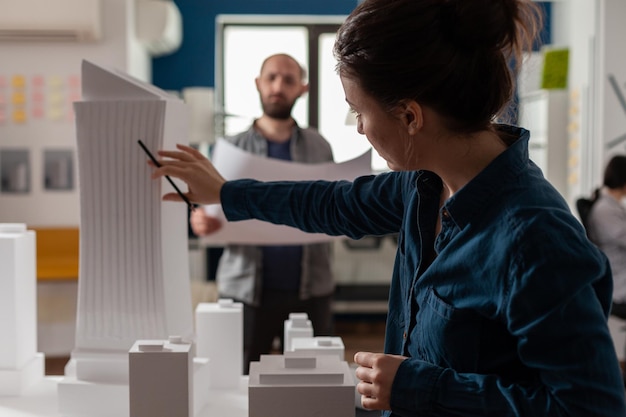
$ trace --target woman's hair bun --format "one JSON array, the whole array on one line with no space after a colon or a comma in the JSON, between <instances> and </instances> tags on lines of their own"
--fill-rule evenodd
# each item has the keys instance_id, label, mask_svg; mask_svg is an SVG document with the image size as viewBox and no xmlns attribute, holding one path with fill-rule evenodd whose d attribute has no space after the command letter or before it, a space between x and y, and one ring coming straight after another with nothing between
<instances>
[{"instance_id":1,"label":"woman's hair bun","mask_svg":"<svg viewBox=\"0 0 626 417\"><path fill-rule=\"evenodd\" d=\"M516 39L515 22L519 19L518 12L519 0L442 0L440 18L444 35L453 43L460 46L464 45L479 49L494 50L507 49Z\"/></svg>"}]
</instances>

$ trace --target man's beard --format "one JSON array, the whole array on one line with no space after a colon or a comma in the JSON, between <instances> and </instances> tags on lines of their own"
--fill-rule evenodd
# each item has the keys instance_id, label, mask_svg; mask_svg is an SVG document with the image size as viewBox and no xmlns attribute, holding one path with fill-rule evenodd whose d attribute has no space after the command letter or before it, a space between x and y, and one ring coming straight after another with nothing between
<instances>
[{"instance_id":1,"label":"man's beard","mask_svg":"<svg viewBox=\"0 0 626 417\"><path fill-rule=\"evenodd\" d=\"M262 100L261 102L264 114L272 118L282 120L286 120L291 118L291 114L295 101L290 103L268 103Z\"/></svg>"}]
</instances>

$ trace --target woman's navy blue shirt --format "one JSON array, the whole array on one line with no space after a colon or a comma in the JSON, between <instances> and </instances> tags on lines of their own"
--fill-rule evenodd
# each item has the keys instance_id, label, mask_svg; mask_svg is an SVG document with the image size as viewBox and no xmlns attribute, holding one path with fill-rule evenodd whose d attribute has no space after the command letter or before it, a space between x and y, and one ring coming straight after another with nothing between
<instances>
[{"instance_id":1,"label":"woman's navy blue shirt","mask_svg":"<svg viewBox=\"0 0 626 417\"><path fill-rule=\"evenodd\" d=\"M440 207L442 181L430 171L394 172L357 178L354 182L260 182L245 180L227 182L220 191L224 212L230 221L256 218L309 231L360 238L364 236L399 233L398 248L390 289L385 352L407 356L393 381L390 416L599 417L625 417L626 411L623 383L607 322L613 279L605 256L587 240L584 230L563 199L528 156L529 132L516 127L501 127L520 138ZM437 216L443 221L440 233L435 237Z\"/></svg>"}]
</instances>

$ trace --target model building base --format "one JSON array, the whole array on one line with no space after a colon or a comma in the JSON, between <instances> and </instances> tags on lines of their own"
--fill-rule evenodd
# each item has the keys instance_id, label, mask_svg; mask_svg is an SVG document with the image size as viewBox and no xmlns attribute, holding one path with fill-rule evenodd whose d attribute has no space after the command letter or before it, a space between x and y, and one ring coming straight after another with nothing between
<instances>
[{"instance_id":1,"label":"model building base","mask_svg":"<svg viewBox=\"0 0 626 417\"><path fill-rule=\"evenodd\" d=\"M355 388L354 379L347 363L332 355L309 357L274 355L262 355L260 362L252 362L250 368L248 395L249 417L354 417L355 413Z\"/></svg>"},{"instance_id":2,"label":"model building base","mask_svg":"<svg viewBox=\"0 0 626 417\"><path fill-rule=\"evenodd\" d=\"M112 416L129 417L129 384L97 383L79 380L74 376L65 376L58 384L58 389L57 393L58 397L59 413L65 417L107 417Z\"/></svg>"},{"instance_id":3,"label":"model building base","mask_svg":"<svg viewBox=\"0 0 626 417\"><path fill-rule=\"evenodd\" d=\"M79 380L75 375L65 376L58 384L58 397L59 413L64 417L130 417L130 400L128 383L97 383ZM210 404L209 389L209 367L207 358L193 358L193 404L194 416L198 416Z\"/></svg>"},{"instance_id":4,"label":"model building base","mask_svg":"<svg viewBox=\"0 0 626 417\"><path fill-rule=\"evenodd\" d=\"M0 369L0 396L19 396L23 395L24 391L30 387L42 381L45 373L44 356L42 353L38 353L20 369Z\"/></svg>"}]
</instances>

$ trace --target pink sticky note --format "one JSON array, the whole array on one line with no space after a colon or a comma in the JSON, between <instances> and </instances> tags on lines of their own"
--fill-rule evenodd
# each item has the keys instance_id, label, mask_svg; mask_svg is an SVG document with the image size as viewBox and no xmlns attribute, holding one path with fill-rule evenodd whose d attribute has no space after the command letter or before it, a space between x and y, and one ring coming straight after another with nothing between
<instances>
[{"instance_id":1,"label":"pink sticky note","mask_svg":"<svg viewBox=\"0 0 626 417\"><path fill-rule=\"evenodd\" d=\"M36 87L43 87L44 85L44 77L40 75L36 75L38 76L33 76L32 81L33 86Z\"/></svg>"},{"instance_id":2,"label":"pink sticky note","mask_svg":"<svg viewBox=\"0 0 626 417\"><path fill-rule=\"evenodd\" d=\"M32 114L33 118L38 119L40 119L44 117L44 111L42 107L34 107L32 110Z\"/></svg>"}]
</instances>

